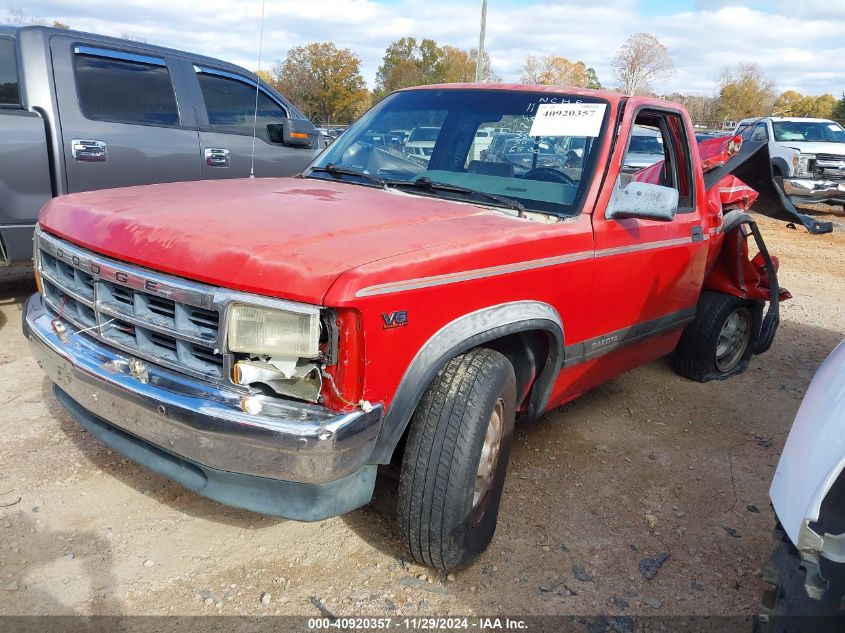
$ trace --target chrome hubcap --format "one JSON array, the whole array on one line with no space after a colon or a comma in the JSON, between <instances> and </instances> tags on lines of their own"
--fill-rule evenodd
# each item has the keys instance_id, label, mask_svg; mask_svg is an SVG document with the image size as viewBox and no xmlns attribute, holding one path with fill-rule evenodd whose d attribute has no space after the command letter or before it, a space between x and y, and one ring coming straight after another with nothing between
<instances>
[{"instance_id":1,"label":"chrome hubcap","mask_svg":"<svg viewBox=\"0 0 845 633\"><path fill-rule=\"evenodd\" d=\"M473 501L473 508L477 507L491 487L499 456L501 444L504 415L504 401L500 398L495 405L486 430L480 459L475 481Z\"/></svg>"},{"instance_id":2,"label":"chrome hubcap","mask_svg":"<svg viewBox=\"0 0 845 633\"><path fill-rule=\"evenodd\" d=\"M719 370L724 372L733 369L743 356L749 343L751 328L751 318L750 311L746 308L739 308L726 319L720 332L716 349L716 365Z\"/></svg>"}]
</instances>

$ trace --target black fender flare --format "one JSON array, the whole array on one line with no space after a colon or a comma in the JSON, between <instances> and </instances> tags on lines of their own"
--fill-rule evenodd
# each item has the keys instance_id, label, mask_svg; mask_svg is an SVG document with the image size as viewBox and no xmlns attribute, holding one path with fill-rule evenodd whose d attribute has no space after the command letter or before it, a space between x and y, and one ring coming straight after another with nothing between
<instances>
[{"instance_id":1,"label":"black fender flare","mask_svg":"<svg viewBox=\"0 0 845 633\"><path fill-rule=\"evenodd\" d=\"M786 160L781 157L772 157L771 162L773 168L776 167L780 170L780 175L783 177L789 177L791 172L790 167Z\"/></svg>"},{"instance_id":2,"label":"black fender flare","mask_svg":"<svg viewBox=\"0 0 845 633\"><path fill-rule=\"evenodd\" d=\"M564 353L564 331L560 316L551 305L537 301L516 301L492 306L464 315L445 325L427 340L409 364L386 413L369 463L374 464L388 464L402 436L422 395L434 377L452 358L485 343L514 333L538 330L546 332L550 341L548 357L532 389L529 405L529 418L541 414L549 399L554 382L562 366Z\"/></svg>"}]
</instances>

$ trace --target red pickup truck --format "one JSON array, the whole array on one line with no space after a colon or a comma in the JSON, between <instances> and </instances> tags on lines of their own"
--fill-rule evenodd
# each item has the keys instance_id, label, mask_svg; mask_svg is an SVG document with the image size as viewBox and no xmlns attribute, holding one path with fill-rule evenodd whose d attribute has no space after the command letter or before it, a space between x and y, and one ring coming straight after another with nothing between
<instances>
[{"instance_id":1,"label":"red pickup truck","mask_svg":"<svg viewBox=\"0 0 845 633\"><path fill-rule=\"evenodd\" d=\"M317 520L354 510L370 501L378 464L399 465L398 516L403 538L415 560L445 571L471 563L493 539L515 420L530 420L627 370L670 353L679 374L698 381L725 378L745 370L751 356L769 348L779 320L776 264L746 210L757 194L731 173L745 156L741 139L717 139L697 148L689 117L678 104L605 92L520 85L442 85L397 91L366 114L296 178L167 184L69 195L48 202L41 214L34 248L39 291L27 304L23 326L37 360L55 384L56 398L95 436L124 455L212 499L263 513L303 520ZM664 160L634 174L622 171L633 126L657 132ZM396 131L426 127L431 147L405 149ZM748 255L752 235L759 253Z\"/></svg>"}]
</instances>

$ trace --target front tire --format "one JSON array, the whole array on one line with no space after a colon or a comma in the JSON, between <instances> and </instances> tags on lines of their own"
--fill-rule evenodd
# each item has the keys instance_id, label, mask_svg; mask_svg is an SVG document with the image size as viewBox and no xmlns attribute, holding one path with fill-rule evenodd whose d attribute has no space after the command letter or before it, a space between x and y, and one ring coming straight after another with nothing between
<instances>
[{"instance_id":1,"label":"front tire","mask_svg":"<svg viewBox=\"0 0 845 633\"><path fill-rule=\"evenodd\" d=\"M675 351L674 362L675 371L682 376L700 382L723 379L744 372L751 358L762 320L762 304L719 292L704 291L699 299L695 320L686 327Z\"/></svg>"},{"instance_id":2,"label":"front tire","mask_svg":"<svg viewBox=\"0 0 845 633\"><path fill-rule=\"evenodd\" d=\"M491 542L495 529L512 439L515 414L516 382L513 368L507 358L492 349L477 348L453 359L438 373L423 396L412 419L401 468L398 499L398 514L402 537L412 556L417 562L445 572L466 566L475 561Z\"/></svg>"}]
</instances>

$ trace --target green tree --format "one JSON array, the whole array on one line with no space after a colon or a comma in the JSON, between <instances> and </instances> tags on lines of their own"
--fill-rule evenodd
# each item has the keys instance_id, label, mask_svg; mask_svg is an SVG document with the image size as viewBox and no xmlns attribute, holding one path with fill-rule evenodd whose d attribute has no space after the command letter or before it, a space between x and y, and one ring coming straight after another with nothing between
<instances>
[{"instance_id":1,"label":"green tree","mask_svg":"<svg viewBox=\"0 0 845 633\"><path fill-rule=\"evenodd\" d=\"M403 37L389 45L385 52L382 65L378 68L376 76L376 85L373 96L375 101L381 100L385 96L396 90L410 86L433 83L437 82L440 69L439 62L443 54L442 49L432 39L424 39L418 43L415 37Z\"/></svg>"},{"instance_id":2,"label":"green tree","mask_svg":"<svg viewBox=\"0 0 845 633\"><path fill-rule=\"evenodd\" d=\"M587 77L587 83L586 87L593 89L602 89L602 85L599 80L596 72L593 67L587 67L586 71Z\"/></svg>"},{"instance_id":3,"label":"green tree","mask_svg":"<svg viewBox=\"0 0 845 633\"><path fill-rule=\"evenodd\" d=\"M332 42L315 42L292 48L284 60L278 60L272 70L274 82L309 118L322 123L348 123L354 120L365 110L369 102L369 97L360 69L360 59L348 49L338 49Z\"/></svg>"},{"instance_id":4,"label":"green tree","mask_svg":"<svg viewBox=\"0 0 845 633\"><path fill-rule=\"evenodd\" d=\"M831 114L831 118L838 120L845 120L845 93L843 93L842 98L838 101L836 103Z\"/></svg>"},{"instance_id":5,"label":"green tree","mask_svg":"<svg viewBox=\"0 0 845 633\"><path fill-rule=\"evenodd\" d=\"M729 120L737 120L757 116L763 116L771 114L775 100L775 85L773 81L767 78L757 64L749 63L740 63L736 67L725 69L721 75L717 109L718 117Z\"/></svg>"},{"instance_id":6,"label":"green tree","mask_svg":"<svg viewBox=\"0 0 845 633\"><path fill-rule=\"evenodd\" d=\"M373 101L378 102L393 91L410 86L440 83L474 82L478 53L476 49L465 50L449 45L440 46L433 39L424 39L418 42L414 37L404 37L388 45L381 65L377 71ZM493 71L489 55L485 52L481 61L482 65L481 81L486 82L502 81Z\"/></svg>"},{"instance_id":7,"label":"green tree","mask_svg":"<svg viewBox=\"0 0 845 633\"><path fill-rule=\"evenodd\" d=\"M444 45L441 49L441 70L440 75L437 79L447 83L472 82L475 77L475 61L467 51L448 45Z\"/></svg>"},{"instance_id":8,"label":"green tree","mask_svg":"<svg viewBox=\"0 0 845 633\"><path fill-rule=\"evenodd\" d=\"M432 80L441 83L466 83L475 81L478 51L474 48L469 51L448 45L440 47L441 54L436 72L432 75ZM485 51L482 61L481 82L493 82L502 80L492 70L489 56Z\"/></svg>"},{"instance_id":9,"label":"green tree","mask_svg":"<svg viewBox=\"0 0 845 633\"><path fill-rule=\"evenodd\" d=\"M837 102L833 95L828 93L813 98L812 108L806 116L821 118L831 118Z\"/></svg>"},{"instance_id":10,"label":"green tree","mask_svg":"<svg viewBox=\"0 0 845 633\"><path fill-rule=\"evenodd\" d=\"M831 93L817 96L809 95L803 95L793 90L788 90L781 94L774 103L773 110L775 115L822 118L828 118L832 117L837 102Z\"/></svg>"}]
</instances>

